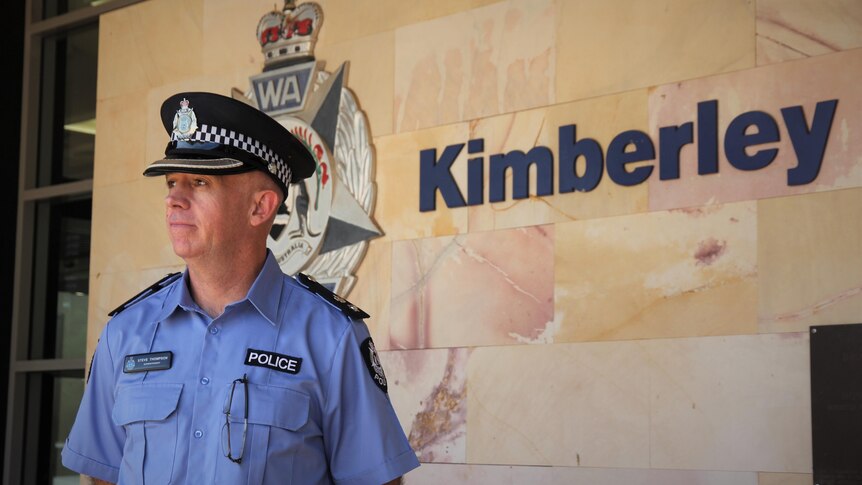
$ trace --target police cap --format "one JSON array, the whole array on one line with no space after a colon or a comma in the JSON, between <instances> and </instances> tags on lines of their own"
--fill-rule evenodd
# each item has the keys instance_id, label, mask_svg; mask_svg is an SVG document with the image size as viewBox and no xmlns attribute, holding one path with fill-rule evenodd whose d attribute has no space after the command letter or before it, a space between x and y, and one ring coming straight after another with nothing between
<instances>
[{"instance_id":1,"label":"police cap","mask_svg":"<svg viewBox=\"0 0 862 485\"><path fill-rule=\"evenodd\" d=\"M222 175L258 170L266 172L282 189L286 197L288 186L310 176L316 168L316 163L308 149L284 127L268 115L250 105L235 99L217 94L201 92L185 92L175 94L164 101L161 108L161 118L164 126L171 139L165 151L165 158L152 163L144 171L144 176L156 176L173 172Z\"/></svg>"}]
</instances>

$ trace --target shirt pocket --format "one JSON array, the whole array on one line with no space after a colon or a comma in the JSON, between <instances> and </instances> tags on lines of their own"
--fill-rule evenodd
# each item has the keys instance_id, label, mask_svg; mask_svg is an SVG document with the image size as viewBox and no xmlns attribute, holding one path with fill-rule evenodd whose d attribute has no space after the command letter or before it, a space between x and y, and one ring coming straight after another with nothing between
<instances>
[{"instance_id":1,"label":"shirt pocket","mask_svg":"<svg viewBox=\"0 0 862 485\"><path fill-rule=\"evenodd\" d=\"M303 449L304 442L307 437L314 434L308 431L316 426L308 426L311 398L306 394L296 390L275 386L249 384L248 394L248 435L243 452L242 464L233 463L225 457L220 457L216 475L218 483L246 483L250 485L263 484L265 476L270 481L277 477L278 483L283 484L298 483L307 483L300 478L294 477L294 460L298 452ZM245 401L238 391L231 404L231 443L235 447L241 443ZM233 455L237 456L237 450L233 449Z\"/></svg>"},{"instance_id":2,"label":"shirt pocket","mask_svg":"<svg viewBox=\"0 0 862 485\"><path fill-rule=\"evenodd\" d=\"M183 385L167 383L141 383L122 386L118 389L112 413L112 419L115 425L124 427L126 434L119 483L170 484L178 436L178 427L177 408Z\"/></svg>"}]
</instances>

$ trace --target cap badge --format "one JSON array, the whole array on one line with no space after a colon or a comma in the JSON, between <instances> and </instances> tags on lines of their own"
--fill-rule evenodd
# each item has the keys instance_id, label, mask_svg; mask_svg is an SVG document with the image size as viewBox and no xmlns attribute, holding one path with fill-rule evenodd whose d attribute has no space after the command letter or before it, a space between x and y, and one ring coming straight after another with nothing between
<instances>
[{"instance_id":1,"label":"cap badge","mask_svg":"<svg viewBox=\"0 0 862 485\"><path fill-rule=\"evenodd\" d=\"M277 172L277 166L275 163L271 162L268 165L268 169L271 173L276 174Z\"/></svg>"},{"instance_id":2,"label":"cap badge","mask_svg":"<svg viewBox=\"0 0 862 485\"><path fill-rule=\"evenodd\" d=\"M173 122L173 135L178 140L188 140L197 131L197 120L193 108L189 108L189 101L185 98L180 102L181 108L176 113Z\"/></svg>"}]
</instances>

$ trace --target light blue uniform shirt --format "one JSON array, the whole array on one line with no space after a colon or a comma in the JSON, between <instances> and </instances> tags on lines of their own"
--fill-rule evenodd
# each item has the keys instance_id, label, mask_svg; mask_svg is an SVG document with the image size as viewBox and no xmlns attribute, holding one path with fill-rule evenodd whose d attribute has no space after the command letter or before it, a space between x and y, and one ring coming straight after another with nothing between
<instances>
[{"instance_id":1,"label":"light blue uniform shirt","mask_svg":"<svg viewBox=\"0 0 862 485\"><path fill-rule=\"evenodd\" d=\"M213 320L195 304L187 288L188 272L162 290L133 305L108 322L103 331L92 362L89 380L75 421L62 453L63 465L80 473L118 484L382 484L418 466L418 462L403 433L387 394L374 382L377 362L367 352L368 329L361 320L352 320L333 305L282 273L271 252L246 298L226 307L224 313ZM248 429L240 465L224 457L227 431L225 409L233 380L248 377ZM172 351L171 368L137 373L124 373L125 356ZM234 458L239 455L245 409L244 386L238 383L231 404L231 445ZM250 351L263 351L252 364L247 364ZM281 371L276 353L293 359L281 359Z\"/></svg>"}]
</instances>

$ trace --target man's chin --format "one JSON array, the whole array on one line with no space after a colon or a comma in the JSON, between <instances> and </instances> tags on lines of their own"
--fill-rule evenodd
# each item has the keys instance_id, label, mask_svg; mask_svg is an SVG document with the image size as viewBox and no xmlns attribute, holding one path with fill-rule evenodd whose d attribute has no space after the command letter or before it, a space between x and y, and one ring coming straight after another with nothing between
<instances>
[{"instance_id":1,"label":"man's chin","mask_svg":"<svg viewBox=\"0 0 862 485\"><path fill-rule=\"evenodd\" d=\"M172 242L173 252L179 257L186 261L190 259L194 259L195 257L199 256L201 251L196 249L185 243L181 242Z\"/></svg>"}]
</instances>

